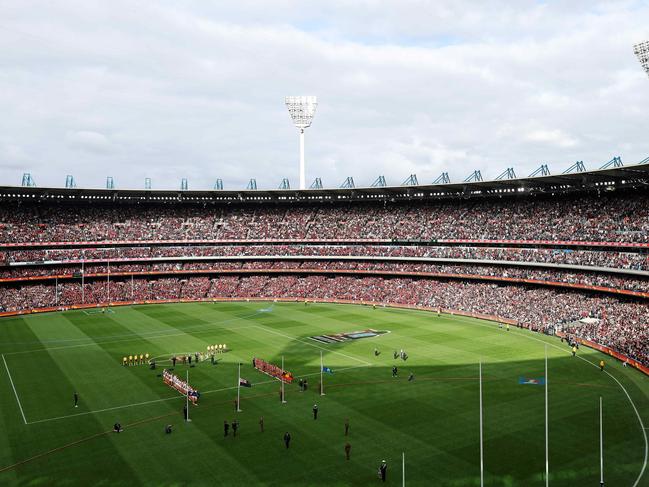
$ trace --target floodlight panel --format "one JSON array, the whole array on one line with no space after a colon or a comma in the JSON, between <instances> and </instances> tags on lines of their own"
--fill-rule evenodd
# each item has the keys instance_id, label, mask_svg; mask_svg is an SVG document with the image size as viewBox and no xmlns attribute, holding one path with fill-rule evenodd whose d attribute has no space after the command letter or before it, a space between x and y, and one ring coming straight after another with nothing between
<instances>
[{"instance_id":1,"label":"floodlight panel","mask_svg":"<svg viewBox=\"0 0 649 487\"><path fill-rule=\"evenodd\" d=\"M642 66L649 76L649 41L645 41L634 46L634 52L638 58Z\"/></svg>"},{"instance_id":2,"label":"floodlight panel","mask_svg":"<svg viewBox=\"0 0 649 487\"><path fill-rule=\"evenodd\" d=\"M303 129L310 126L316 111L317 105L317 100L316 96L287 96L285 99L285 103L294 124L298 128Z\"/></svg>"}]
</instances>

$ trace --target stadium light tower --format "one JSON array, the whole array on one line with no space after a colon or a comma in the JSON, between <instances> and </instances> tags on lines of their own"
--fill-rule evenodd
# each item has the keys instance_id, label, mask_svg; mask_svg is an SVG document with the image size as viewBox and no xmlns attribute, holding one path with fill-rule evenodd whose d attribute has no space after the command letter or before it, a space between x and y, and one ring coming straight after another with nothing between
<instances>
[{"instance_id":1,"label":"stadium light tower","mask_svg":"<svg viewBox=\"0 0 649 487\"><path fill-rule=\"evenodd\" d=\"M646 73L649 75L649 41L645 41L634 46L634 51Z\"/></svg>"},{"instance_id":2,"label":"stadium light tower","mask_svg":"<svg viewBox=\"0 0 649 487\"><path fill-rule=\"evenodd\" d=\"M300 154L299 177L299 189L306 189L305 172L304 141L304 129L310 126L316 111L317 105L317 100L315 96L286 96L285 103L294 124L300 131Z\"/></svg>"}]
</instances>

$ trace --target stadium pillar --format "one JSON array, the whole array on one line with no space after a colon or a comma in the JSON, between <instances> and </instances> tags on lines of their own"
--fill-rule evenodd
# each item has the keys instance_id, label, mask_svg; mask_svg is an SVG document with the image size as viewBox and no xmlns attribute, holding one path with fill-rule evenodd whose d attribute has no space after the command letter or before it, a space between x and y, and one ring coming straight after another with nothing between
<instances>
[{"instance_id":1,"label":"stadium pillar","mask_svg":"<svg viewBox=\"0 0 649 487\"><path fill-rule=\"evenodd\" d=\"M300 184L300 190L306 189L305 174L305 161L304 138L304 129L300 129L300 166L299 170Z\"/></svg>"}]
</instances>

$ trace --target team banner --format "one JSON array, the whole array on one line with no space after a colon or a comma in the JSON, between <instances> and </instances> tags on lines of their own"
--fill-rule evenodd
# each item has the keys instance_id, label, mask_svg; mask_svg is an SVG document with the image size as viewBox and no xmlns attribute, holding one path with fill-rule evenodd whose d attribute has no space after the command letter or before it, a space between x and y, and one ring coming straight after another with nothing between
<instances>
[{"instance_id":1,"label":"team banner","mask_svg":"<svg viewBox=\"0 0 649 487\"><path fill-rule=\"evenodd\" d=\"M189 400L195 405L197 404L200 396L200 393L196 390L192 388L189 384L165 369L162 374L164 382L170 387L176 390L184 396L188 396Z\"/></svg>"},{"instance_id":2,"label":"team banner","mask_svg":"<svg viewBox=\"0 0 649 487\"><path fill-rule=\"evenodd\" d=\"M253 364L254 368L263 373L281 380L287 383L291 383L293 380L293 374L289 372L283 370L279 367L273 364L268 363L262 359L257 358L253 358Z\"/></svg>"}]
</instances>

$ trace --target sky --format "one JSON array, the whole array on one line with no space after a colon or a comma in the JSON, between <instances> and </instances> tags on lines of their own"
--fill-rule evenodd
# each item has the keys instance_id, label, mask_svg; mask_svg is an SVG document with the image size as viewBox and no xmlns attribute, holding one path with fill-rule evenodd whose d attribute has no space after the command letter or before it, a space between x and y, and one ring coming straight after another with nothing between
<instances>
[{"instance_id":1,"label":"sky","mask_svg":"<svg viewBox=\"0 0 649 487\"><path fill-rule=\"evenodd\" d=\"M390 185L399 185L413 173L421 184L433 182L443 171L454 181L461 181L478 168L485 179L493 179L509 167L525 177L543 163L557 174L579 160L593 170L619 154L626 165L649 157L649 78L634 55L632 45L649 39L649 1L427 0L228 1L62 0L56 1L0 0L0 185L20 185L22 174L29 171L39 187L64 186L66 175L73 175L78 187L104 187L110 175L118 188L142 188L149 177L155 190L179 188L181 179L187 177L189 189L211 189L219 177L227 190L244 188L251 177L262 188L276 188L287 177L295 188L298 183L298 131L292 124L283 101L286 95L317 95L319 104L311 127L306 130L307 186L318 176L326 187L338 187L348 175L360 186L368 186L381 174Z\"/></svg>"}]
</instances>

